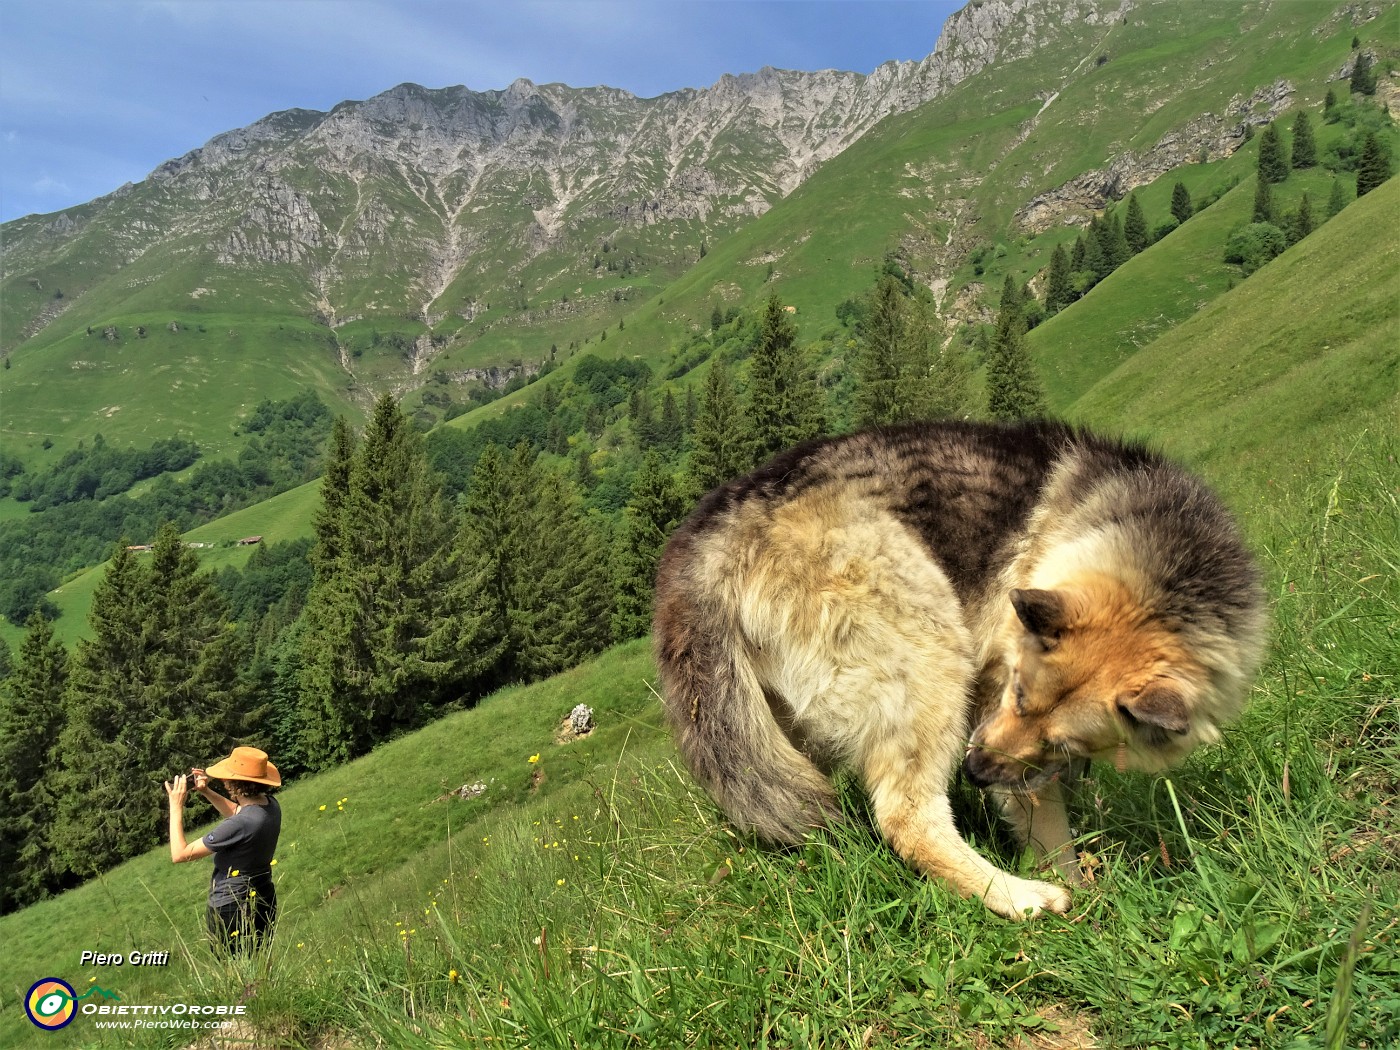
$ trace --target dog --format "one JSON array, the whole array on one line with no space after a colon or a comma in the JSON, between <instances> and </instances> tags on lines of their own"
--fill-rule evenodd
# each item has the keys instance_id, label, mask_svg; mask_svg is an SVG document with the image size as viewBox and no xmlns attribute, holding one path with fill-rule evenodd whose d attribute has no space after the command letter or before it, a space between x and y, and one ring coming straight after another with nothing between
<instances>
[{"instance_id":1,"label":"dog","mask_svg":"<svg viewBox=\"0 0 1400 1050\"><path fill-rule=\"evenodd\" d=\"M971 848L956 829L948 793L961 760L969 779L992 792L1020 841L1074 886L1080 873L1065 810L1062 777L1081 759L1113 760L1121 768L1159 770L1219 736L1219 726L1237 715L1261 659L1267 623L1260 574L1229 513L1204 483L1151 449L1052 421L1004 425L956 422L914 424L805 443L709 493L672 536L659 563L655 589L654 642L665 709L683 760L733 824L770 844L795 845L814 829L841 819L830 776L840 766L852 766L864 783L880 833L905 862L1010 919L1068 910L1071 893L1062 886L1005 873Z\"/></svg>"}]
</instances>

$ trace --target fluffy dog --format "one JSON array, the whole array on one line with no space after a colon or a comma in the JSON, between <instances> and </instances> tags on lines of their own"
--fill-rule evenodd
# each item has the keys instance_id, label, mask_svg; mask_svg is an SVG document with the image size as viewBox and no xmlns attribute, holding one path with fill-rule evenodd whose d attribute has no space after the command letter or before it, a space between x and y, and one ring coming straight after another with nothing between
<instances>
[{"instance_id":1,"label":"fluffy dog","mask_svg":"<svg viewBox=\"0 0 1400 1050\"><path fill-rule=\"evenodd\" d=\"M1219 724L1237 715L1261 657L1266 622L1259 573L1227 511L1203 482L1150 450L1055 423L1018 424L931 423L876 430L802 445L707 495L671 539L659 566L655 601L655 644L667 714L688 767L735 825L770 843L791 844L840 815L829 775L841 764L852 765L863 780L883 836L905 861L1012 919L1069 908L1067 889L1003 872L968 846L955 827L947 790L961 759L972 781L993 790L1016 833L1073 884L1079 875L1059 779L1075 759L1109 759L1124 767L1158 770L1218 735Z\"/></svg>"}]
</instances>

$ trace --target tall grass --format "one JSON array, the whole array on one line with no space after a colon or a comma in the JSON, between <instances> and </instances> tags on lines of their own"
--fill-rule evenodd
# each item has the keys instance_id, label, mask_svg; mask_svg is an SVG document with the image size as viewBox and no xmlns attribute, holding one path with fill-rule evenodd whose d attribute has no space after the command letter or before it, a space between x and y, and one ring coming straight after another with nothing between
<instances>
[{"instance_id":1,"label":"tall grass","mask_svg":"<svg viewBox=\"0 0 1400 1050\"><path fill-rule=\"evenodd\" d=\"M1384 1047L1400 1039L1400 806L1400 728L1394 696L1400 677L1400 480L1394 439L1372 436L1342 451L1334 473L1280 496L1274 519L1254 521L1270 569L1277 641L1247 716L1222 743L1158 778L1097 770L1080 788L1074 811L1094 880L1067 915L1012 925L908 871L876 837L855 784L842 784L848 822L790 853L754 850L728 832L709 803L656 741L519 808L494 809L455 834L441 870L405 872L363 890L364 919L318 933L334 949L293 973L294 949L283 942L255 1002L260 1029L314 1042L320 1025L367 1044L412 1048L464 1046L939 1046ZM963 789L960 808L966 832L1005 864L1017 863L974 791Z\"/></svg>"},{"instance_id":2,"label":"tall grass","mask_svg":"<svg viewBox=\"0 0 1400 1050\"><path fill-rule=\"evenodd\" d=\"M734 837L676 762L643 679L652 673L644 644L629 645L558 679L506 692L341 769L288 789L279 881L283 912L276 940L255 960L215 961L196 930L198 886L157 854L135 860L82 889L1 920L0 1044L190 1046L190 1035L100 1032L82 1019L55 1036L29 1029L17 997L46 972L86 980L74 969L81 947L172 947L172 966L157 974L119 973L125 1001L245 1001L249 1014L232 1035L258 1047L952 1046L1385 1047L1400 1039L1400 725L1395 698L1400 676L1400 441L1372 431L1338 450L1329 469L1257 506L1248 524L1270 572L1276 641L1245 717L1223 741L1161 777L1094 769L1074 799L1074 819L1093 879L1066 916L1013 925L906 869L874 833L858 785L841 785L848 822L792 852L761 851ZM976 791L959 787L959 812L967 835L1003 865L1019 863ZM598 708L604 727L590 740L557 747L550 738L558 717L579 698ZM475 801L435 801L463 780L497 778Z\"/></svg>"}]
</instances>

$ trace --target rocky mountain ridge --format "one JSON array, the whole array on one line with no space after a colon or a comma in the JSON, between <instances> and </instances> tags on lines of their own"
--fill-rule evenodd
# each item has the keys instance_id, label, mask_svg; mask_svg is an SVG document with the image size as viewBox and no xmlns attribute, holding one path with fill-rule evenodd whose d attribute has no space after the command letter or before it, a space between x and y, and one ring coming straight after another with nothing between
<instances>
[{"instance_id":1,"label":"rocky mountain ridge","mask_svg":"<svg viewBox=\"0 0 1400 1050\"><path fill-rule=\"evenodd\" d=\"M706 339L715 311L743 310L777 292L795 309L805 338L825 338L835 304L864 292L873 271L891 261L934 290L948 324L984 322L996 283L979 280L987 266L1033 280L1054 241L1127 192L1179 167L1202 195L1226 185L1209 172L1240 148L1245 131L1296 108L1315 107L1352 52L1389 55L1370 23L1395 4L1282 5L1265 0L1191 10L1165 0L983 0L953 15L927 59L887 63L869 74L761 69L644 100L620 89L517 82L497 92L401 85L368 100L344 102L328 112L284 110L159 166L146 180L80 207L3 226L0 338L9 433L33 449L102 432L139 442L150 424L113 407L140 403L157 375L161 390L182 390L147 413L173 432L216 443L246 405L312 388L353 415L387 389L419 405L423 425L480 385L495 388L578 355L629 356L681 378L702 355L672 359L684 342Z\"/></svg>"},{"instance_id":2,"label":"rocky mountain ridge","mask_svg":"<svg viewBox=\"0 0 1400 1050\"><path fill-rule=\"evenodd\" d=\"M69 286L68 308L89 287L143 262L142 283L198 270L204 295L216 296L231 271L290 267L297 307L327 322L384 312L423 319L475 316L476 304L501 297L504 273L529 295L543 283L521 273L540 256L566 255L575 263L607 239L633 232L637 250L676 266L681 238L688 250L763 213L884 118L916 107L990 64L1030 52L1058 25L1110 21L1127 6L1083 0L990 0L970 4L949 19L929 56L920 62L888 62L871 73L763 69L645 100L615 87L577 88L519 80L498 92L402 84L363 102L344 102L327 113L296 109L278 112L157 167L145 181L73 210L7 223L2 272L7 279L79 252L95 257ZM65 311L47 304L7 328L6 350L36 335Z\"/></svg>"}]
</instances>

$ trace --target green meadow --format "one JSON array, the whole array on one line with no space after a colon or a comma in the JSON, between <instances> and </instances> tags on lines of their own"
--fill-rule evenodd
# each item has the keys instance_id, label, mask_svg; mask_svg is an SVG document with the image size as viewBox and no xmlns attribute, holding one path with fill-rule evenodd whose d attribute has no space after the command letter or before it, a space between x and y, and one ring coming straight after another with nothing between
<instances>
[{"instance_id":1,"label":"green meadow","mask_svg":"<svg viewBox=\"0 0 1400 1050\"><path fill-rule=\"evenodd\" d=\"M1164 218L1175 181L1214 202L1027 336L1056 414L1147 440L1204 473L1238 514L1267 575L1274 639L1242 720L1179 767L1155 777L1094 768L1070 805L1089 879L1068 914L1012 924L905 868L877 836L858 782L840 783L848 822L791 851L766 851L735 835L681 766L662 719L648 642L623 644L554 679L508 688L330 772L287 784L276 871L281 917L272 945L254 960L216 960L201 935L209 861L174 866L162 846L60 896L0 918L0 1046L208 1048L696 1047L1245 1048L1378 1050L1400 1044L1400 287L1400 177L1392 179L1247 278L1221 258L1228 233L1252 213L1255 146L1222 160L1191 159L1137 190L1152 227ZM1313 115L1356 30L1372 47L1387 20L1301 31L1318 20L1300 4L1248 5L1245 17L1214 5L1174 4L1081 31L1058 50L986 72L918 111L888 119L756 221L712 239L704 259L589 285L590 307L557 323L493 317L443 322L464 335L435 367L541 360L551 342L606 356L643 357L659 372L715 305L749 307L777 292L809 341L834 331L834 304L867 290L887 256L912 262L990 298L1008 273L1029 280L1072 231L1009 235L1018 206L1126 149L1145 151L1188 118L1285 76ZM40 468L92 433L135 445L177 432L196 439L210 459L238 452L235 418L259 400L313 388L339 412L360 413L368 388L397 374L371 319L329 332L285 305L300 288L226 278L215 300L202 293L207 275L184 273L171 300L156 282L134 297L112 286L93 290L83 309L109 312L120 339L73 330L20 349L3 381L8 405L0 437ZM86 1014L58 1033L41 1033L24 1016L25 991L50 975L109 1005L241 1004L245 1013L219 1037L183 1029L102 1029ZM190 531L206 569L245 564L252 534L273 542L309 535L320 486L314 482ZM977 791L957 785L958 817L967 836L1002 865L1027 869ZM70 577L54 594L61 640L81 638L102 565ZM1316 168L1275 188L1282 211L1308 193L1320 218L1331 178ZM163 967L80 965L81 952L170 952ZM526 274L551 298L579 286L544 257ZM127 801L160 821L169 769L149 769L147 793ZM451 422L466 427L539 394L533 385ZM560 726L576 703L594 708L597 730L570 740ZM230 305L240 299L285 303L258 322ZM453 297L490 293L487 275L462 274ZM208 806L193 799L191 834L210 827ZM343 371L336 342L364 351ZM253 392L236 412L226 399L232 388ZM0 635L15 649L23 632L0 622ZM72 276L45 272L45 296ZM1340 129L1315 121L1320 148ZM28 513L6 497L0 521ZM627 250L662 252L642 234Z\"/></svg>"},{"instance_id":2,"label":"green meadow","mask_svg":"<svg viewBox=\"0 0 1400 1050\"><path fill-rule=\"evenodd\" d=\"M793 852L765 852L734 836L681 768L661 722L646 642L624 645L575 670L532 686L508 689L332 772L287 786L277 876L283 915L272 947L253 961L216 962L199 937L206 868L173 865L159 848L78 889L0 920L0 1044L60 1046L930 1046L1386 1047L1400 1039L1400 809L1400 707L1400 484L1395 332L1400 274L1383 219L1400 203L1400 183L1392 182L1108 372L1065 408L1069 416L1145 436L1200 467L1237 507L1268 574L1275 642L1242 721L1179 768L1157 777L1096 769L1075 793L1073 817L1092 878L1068 915L1012 925L905 869L873 832L858 783L842 784L849 822ZM31 1028L19 1003L29 984L48 975L117 992L127 1004L243 1002L248 1010L225 1042L198 1041L189 1032L100 1030L87 1015L51 1036ZM977 793L959 786L959 819L976 844L1009 866L1018 862ZM171 951L168 967L80 967L81 951ZM560 743L557 727L579 701L594 707L599 728L587 738ZM159 814L165 770L151 770L149 797L131 801ZM227 533L275 529L273 513Z\"/></svg>"}]
</instances>

